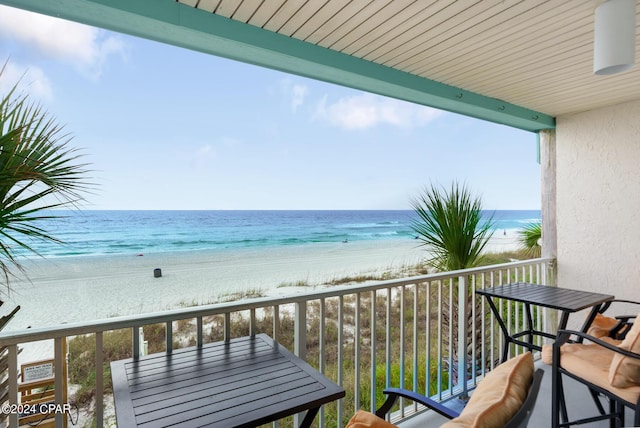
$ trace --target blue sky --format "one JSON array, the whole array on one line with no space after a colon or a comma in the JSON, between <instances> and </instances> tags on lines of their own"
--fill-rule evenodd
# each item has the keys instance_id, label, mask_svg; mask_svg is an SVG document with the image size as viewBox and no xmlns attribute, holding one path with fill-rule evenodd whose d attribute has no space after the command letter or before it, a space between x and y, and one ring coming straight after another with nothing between
<instances>
[{"instance_id":1,"label":"blue sky","mask_svg":"<svg viewBox=\"0 0 640 428\"><path fill-rule=\"evenodd\" d=\"M137 38L0 6L0 60L10 60L0 83L2 93L23 75L22 88L41 103L74 137L72 145L81 148L91 166L97 191L88 197L84 209L410 209L410 200L431 182L447 186L454 180L465 182L482 198L486 209L540 209L540 167L536 160L536 134L458 115Z\"/></svg>"}]
</instances>

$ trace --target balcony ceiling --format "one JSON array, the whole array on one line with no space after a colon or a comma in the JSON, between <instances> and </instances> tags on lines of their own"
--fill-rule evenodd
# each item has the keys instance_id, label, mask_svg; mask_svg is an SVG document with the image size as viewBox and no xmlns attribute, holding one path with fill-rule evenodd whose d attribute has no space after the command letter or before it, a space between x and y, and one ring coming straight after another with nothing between
<instances>
[{"instance_id":1,"label":"balcony ceiling","mask_svg":"<svg viewBox=\"0 0 640 428\"><path fill-rule=\"evenodd\" d=\"M373 0L268 0L178 0L184 4L284 35L419 76L503 100L554 116L583 111L640 98L640 67L614 77L595 76L592 72L594 9L602 1L588 0L450 0L426 1L400 0L387 1Z\"/></svg>"},{"instance_id":2,"label":"balcony ceiling","mask_svg":"<svg viewBox=\"0 0 640 428\"><path fill-rule=\"evenodd\" d=\"M553 117L597 108L640 98L640 66L615 76L595 76L592 71L594 12L598 0L309 0L57 0L53 2L38 0L0 0L3 3L244 61L383 94L535 131L553 126Z\"/></svg>"}]
</instances>

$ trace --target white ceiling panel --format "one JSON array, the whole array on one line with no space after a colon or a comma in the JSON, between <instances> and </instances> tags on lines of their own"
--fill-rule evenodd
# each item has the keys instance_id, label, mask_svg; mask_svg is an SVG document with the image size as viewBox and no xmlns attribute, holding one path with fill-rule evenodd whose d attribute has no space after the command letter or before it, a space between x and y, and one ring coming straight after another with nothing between
<instances>
[{"instance_id":1,"label":"white ceiling panel","mask_svg":"<svg viewBox=\"0 0 640 428\"><path fill-rule=\"evenodd\" d=\"M601 2L594 0L456 0L419 1L411 0L268 0L180 0L180 2L275 32L403 71L553 115L576 112L625 100L640 98L640 71L637 67L618 76L594 76L592 70L593 20L595 7Z\"/></svg>"}]
</instances>

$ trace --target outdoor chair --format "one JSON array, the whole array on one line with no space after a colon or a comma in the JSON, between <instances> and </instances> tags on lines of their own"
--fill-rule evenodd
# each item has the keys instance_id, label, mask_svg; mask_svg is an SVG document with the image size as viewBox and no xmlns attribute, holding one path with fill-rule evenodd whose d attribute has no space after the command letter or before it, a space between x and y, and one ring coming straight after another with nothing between
<instances>
[{"instance_id":1,"label":"outdoor chair","mask_svg":"<svg viewBox=\"0 0 640 428\"><path fill-rule=\"evenodd\" d=\"M616 304L636 305L640 310L640 302L617 299L608 302L603 306L600 313L596 315L596 318L588 330L587 334L603 340L610 343L618 345L625 338L627 333L630 329L635 319L636 315L625 315L619 314L611 316L605 316L604 313L616 307Z\"/></svg>"},{"instance_id":2,"label":"outdoor chair","mask_svg":"<svg viewBox=\"0 0 640 428\"><path fill-rule=\"evenodd\" d=\"M533 358L531 353L527 352L511 359L500 365L486 375L472 394L464 409L459 413L425 396L403 389L389 388L382 391L389 397L374 414L359 409L345 428L391 428L396 426L384 420L385 415L390 411L399 397L403 397L423 405L452 420L441 426L450 428L475 427L526 427L534 407L544 372L539 368L534 374Z\"/></svg>"},{"instance_id":3,"label":"outdoor chair","mask_svg":"<svg viewBox=\"0 0 640 428\"><path fill-rule=\"evenodd\" d=\"M597 320L587 333L570 330L559 330L552 349L552 427L557 428L609 419L611 427L625 425L625 408L630 408L634 413L634 426L640 426L640 321L631 323L633 316L622 317ZM593 416L570 421L565 400L562 379L564 375L588 387L593 397L598 414ZM601 404L601 397L608 401L608 410Z\"/></svg>"},{"instance_id":4,"label":"outdoor chair","mask_svg":"<svg viewBox=\"0 0 640 428\"><path fill-rule=\"evenodd\" d=\"M613 345L618 346L623 341L634 322L636 315L616 315L606 316L604 313L614 309L618 309L616 304L636 305L640 310L640 302L616 299L605 303L588 328L586 334L587 336L591 336ZM541 358L543 363L552 366L553 342L542 346ZM584 343L585 337L576 337L575 343Z\"/></svg>"}]
</instances>

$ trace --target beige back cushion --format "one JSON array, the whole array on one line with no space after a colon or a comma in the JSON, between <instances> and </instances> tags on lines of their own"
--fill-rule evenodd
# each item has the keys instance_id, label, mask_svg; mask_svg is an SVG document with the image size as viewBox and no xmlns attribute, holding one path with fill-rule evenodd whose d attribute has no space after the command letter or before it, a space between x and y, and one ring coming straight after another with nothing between
<instances>
[{"instance_id":1,"label":"beige back cushion","mask_svg":"<svg viewBox=\"0 0 640 428\"><path fill-rule=\"evenodd\" d=\"M597 312L595 319L589 328L587 334L597 338L607 337L612 329L619 323L617 319L605 316Z\"/></svg>"},{"instance_id":2,"label":"beige back cushion","mask_svg":"<svg viewBox=\"0 0 640 428\"><path fill-rule=\"evenodd\" d=\"M515 357L500 365L492 371L480 382L460 416L441 426L446 428L465 427L477 428L482 427L502 427L510 420L521 407L527 395L533 379L534 368L532 354L529 352Z\"/></svg>"},{"instance_id":3,"label":"beige back cushion","mask_svg":"<svg viewBox=\"0 0 640 428\"><path fill-rule=\"evenodd\" d=\"M627 357L617 353L613 357L609 371L609 381L613 387L624 388L640 385L640 360ZM640 314L639 314L625 338L620 345L620 348L639 354L640 354Z\"/></svg>"}]
</instances>

